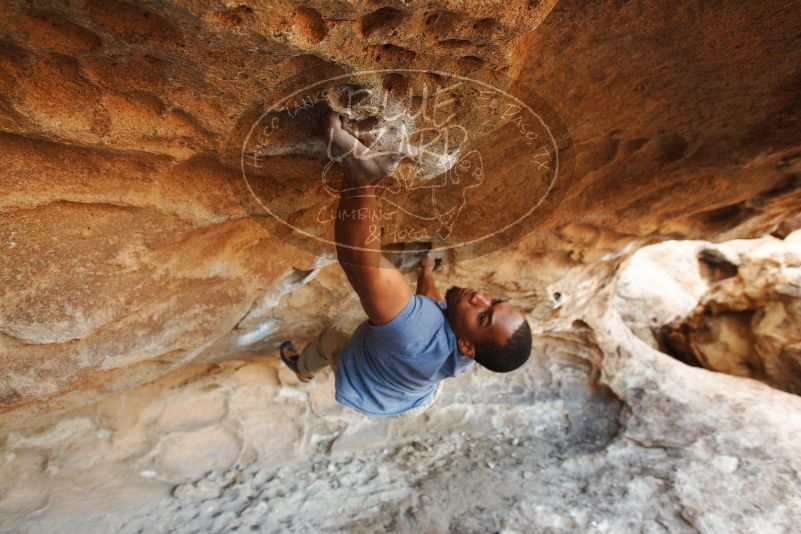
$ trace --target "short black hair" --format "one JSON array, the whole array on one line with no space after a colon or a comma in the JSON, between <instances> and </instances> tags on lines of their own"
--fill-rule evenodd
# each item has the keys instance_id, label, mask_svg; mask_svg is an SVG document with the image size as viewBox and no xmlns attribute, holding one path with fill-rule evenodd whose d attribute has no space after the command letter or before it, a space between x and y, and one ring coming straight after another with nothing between
<instances>
[{"instance_id":1,"label":"short black hair","mask_svg":"<svg viewBox=\"0 0 801 534\"><path fill-rule=\"evenodd\" d=\"M522 366L530 357L532 345L532 337L529 323L524 319L522 323L513 333L505 345L501 346L493 342L476 345L475 361L491 371L502 373L513 371Z\"/></svg>"}]
</instances>

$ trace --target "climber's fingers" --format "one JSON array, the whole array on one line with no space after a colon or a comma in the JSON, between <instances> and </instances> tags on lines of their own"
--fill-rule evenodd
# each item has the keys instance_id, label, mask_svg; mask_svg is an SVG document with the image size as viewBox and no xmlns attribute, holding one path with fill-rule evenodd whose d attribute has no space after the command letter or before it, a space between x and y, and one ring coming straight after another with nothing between
<instances>
[{"instance_id":1,"label":"climber's fingers","mask_svg":"<svg viewBox=\"0 0 801 534\"><path fill-rule=\"evenodd\" d=\"M390 173L395 171L402 160L409 157L414 157L418 155L419 151L416 146L404 143L400 147L399 151L392 152L386 155L379 164L380 168Z\"/></svg>"},{"instance_id":2,"label":"climber's fingers","mask_svg":"<svg viewBox=\"0 0 801 534\"><path fill-rule=\"evenodd\" d=\"M330 109L326 115L325 122L326 128L330 131L337 129L342 128L342 124L340 114Z\"/></svg>"},{"instance_id":3,"label":"climber's fingers","mask_svg":"<svg viewBox=\"0 0 801 534\"><path fill-rule=\"evenodd\" d=\"M402 143L400 149L398 153L402 155L402 157L415 157L419 155L419 150L417 146L406 143Z\"/></svg>"}]
</instances>

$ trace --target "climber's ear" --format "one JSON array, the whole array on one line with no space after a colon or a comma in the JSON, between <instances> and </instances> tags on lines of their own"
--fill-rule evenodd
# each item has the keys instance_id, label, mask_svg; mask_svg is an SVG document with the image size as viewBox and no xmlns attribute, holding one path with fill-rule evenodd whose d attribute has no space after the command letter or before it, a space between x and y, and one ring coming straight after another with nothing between
<instances>
[{"instance_id":1,"label":"climber's ear","mask_svg":"<svg viewBox=\"0 0 801 534\"><path fill-rule=\"evenodd\" d=\"M457 345L459 349L463 356L470 358L475 358L475 346L470 342L462 338L457 338Z\"/></svg>"}]
</instances>

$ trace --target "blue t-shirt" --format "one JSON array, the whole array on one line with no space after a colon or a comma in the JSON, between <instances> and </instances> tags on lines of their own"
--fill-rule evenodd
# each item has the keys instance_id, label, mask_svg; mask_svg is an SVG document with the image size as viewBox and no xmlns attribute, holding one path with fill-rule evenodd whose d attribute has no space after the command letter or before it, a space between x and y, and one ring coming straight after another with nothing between
<instances>
[{"instance_id":1,"label":"blue t-shirt","mask_svg":"<svg viewBox=\"0 0 801 534\"><path fill-rule=\"evenodd\" d=\"M366 414L376 416L396 415L426 403L434 393L437 385L442 379L459 375L471 368L475 362L459 353L456 343L456 337L444 314L446 304L415 293L396 317L386 324L377 326L365 321L355 331L341 354L336 376L336 400L344 405Z\"/></svg>"}]
</instances>

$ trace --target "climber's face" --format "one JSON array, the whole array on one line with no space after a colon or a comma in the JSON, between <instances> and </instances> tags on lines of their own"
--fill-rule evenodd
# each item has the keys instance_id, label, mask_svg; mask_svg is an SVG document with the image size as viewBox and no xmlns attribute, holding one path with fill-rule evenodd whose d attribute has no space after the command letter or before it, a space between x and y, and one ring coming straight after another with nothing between
<instances>
[{"instance_id":1,"label":"climber's face","mask_svg":"<svg viewBox=\"0 0 801 534\"><path fill-rule=\"evenodd\" d=\"M525 319L522 313L503 299L495 297L485 292L468 288L461 288L454 286L447 290L445 297L447 304L446 314L449 322L456 335L460 352L464 355L473 358L476 352L476 345L486 345L493 343L503 347L514 332L522 323Z\"/></svg>"}]
</instances>

